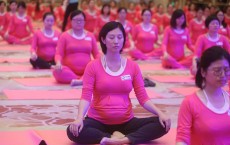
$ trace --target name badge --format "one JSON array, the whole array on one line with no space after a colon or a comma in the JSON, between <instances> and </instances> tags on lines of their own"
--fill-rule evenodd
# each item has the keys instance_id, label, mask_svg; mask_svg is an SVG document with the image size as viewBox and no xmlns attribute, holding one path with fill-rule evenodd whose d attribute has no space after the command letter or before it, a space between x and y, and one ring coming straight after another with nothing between
<instances>
[{"instance_id":1,"label":"name badge","mask_svg":"<svg viewBox=\"0 0 230 145\"><path fill-rule=\"evenodd\" d=\"M23 22L27 22L27 19L22 19Z\"/></svg>"},{"instance_id":2,"label":"name badge","mask_svg":"<svg viewBox=\"0 0 230 145\"><path fill-rule=\"evenodd\" d=\"M155 32L154 31L150 31L150 33L155 35Z\"/></svg>"},{"instance_id":3,"label":"name badge","mask_svg":"<svg viewBox=\"0 0 230 145\"><path fill-rule=\"evenodd\" d=\"M122 81L128 80L131 80L131 76L129 75L125 75L121 76L121 78Z\"/></svg>"},{"instance_id":4,"label":"name badge","mask_svg":"<svg viewBox=\"0 0 230 145\"><path fill-rule=\"evenodd\" d=\"M86 37L85 40L90 41L93 39L90 37Z\"/></svg>"},{"instance_id":5,"label":"name badge","mask_svg":"<svg viewBox=\"0 0 230 145\"><path fill-rule=\"evenodd\" d=\"M217 42L216 45L221 46L223 45L223 42Z\"/></svg>"},{"instance_id":6,"label":"name badge","mask_svg":"<svg viewBox=\"0 0 230 145\"><path fill-rule=\"evenodd\" d=\"M132 28L129 27L127 27L126 30L128 31Z\"/></svg>"},{"instance_id":7,"label":"name badge","mask_svg":"<svg viewBox=\"0 0 230 145\"><path fill-rule=\"evenodd\" d=\"M225 28L220 31L225 32L227 31L227 30Z\"/></svg>"},{"instance_id":8,"label":"name badge","mask_svg":"<svg viewBox=\"0 0 230 145\"><path fill-rule=\"evenodd\" d=\"M187 36L185 35L184 34L181 38L185 40L187 39Z\"/></svg>"},{"instance_id":9,"label":"name badge","mask_svg":"<svg viewBox=\"0 0 230 145\"><path fill-rule=\"evenodd\" d=\"M53 41L57 41L58 39L58 37L54 37L53 40Z\"/></svg>"}]
</instances>

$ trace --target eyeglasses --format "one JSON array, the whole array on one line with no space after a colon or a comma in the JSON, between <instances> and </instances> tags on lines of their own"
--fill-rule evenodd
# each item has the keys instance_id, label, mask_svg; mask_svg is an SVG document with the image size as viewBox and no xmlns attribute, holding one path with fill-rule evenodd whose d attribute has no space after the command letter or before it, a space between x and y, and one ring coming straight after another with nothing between
<instances>
[{"instance_id":1,"label":"eyeglasses","mask_svg":"<svg viewBox=\"0 0 230 145\"><path fill-rule=\"evenodd\" d=\"M230 76L230 67L213 67L215 68L211 68L207 70L211 70L215 76L221 76L224 70L224 74L227 76Z\"/></svg>"},{"instance_id":2,"label":"eyeglasses","mask_svg":"<svg viewBox=\"0 0 230 145\"><path fill-rule=\"evenodd\" d=\"M85 21L84 19L72 19L72 21L77 23L81 23Z\"/></svg>"}]
</instances>

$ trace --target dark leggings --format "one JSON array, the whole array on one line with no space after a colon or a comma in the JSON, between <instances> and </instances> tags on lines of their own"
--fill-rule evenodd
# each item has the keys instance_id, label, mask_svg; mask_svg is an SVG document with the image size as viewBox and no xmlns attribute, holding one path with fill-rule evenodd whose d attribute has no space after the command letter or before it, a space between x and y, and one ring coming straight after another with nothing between
<instances>
[{"instance_id":1,"label":"dark leggings","mask_svg":"<svg viewBox=\"0 0 230 145\"><path fill-rule=\"evenodd\" d=\"M73 13L73 11L78 9L78 2L76 3L72 3L68 4L68 5L65 12L64 17L62 28L62 32L64 32L67 24L68 22L69 15L70 15L72 11Z\"/></svg>"},{"instance_id":2,"label":"dark leggings","mask_svg":"<svg viewBox=\"0 0 230 145\"><path fill-rule=\"evenodd\" d=\"M167 133L164 127L160 124L159 119L158 117L140 118L135 118L135 117L129 121L125 123L117 125L107 125L100 122L94 119L87 117L84 121L83 120L84 126L78 137L73 136L73 135L70 131L68 126L67 130L67 134L70 140L71 140L76 143L83 144L99 144L103 137L108 137L109 139L114 131L118 131L122 133L130 140L131 144L136 144L148 142L152 140L156 139L166 134Z\"/></svg>"},{"instance_id":3,"label":"dark leggings","mask_svg":"<svg viewBox=\"0 0 230 145\"><path fill-rule=\"evenodd\" d=\"M54 60L52 61L50 61L48 62L39 57L35 60L35 61L31 59L30 58L30 62L33 67L33 68L46 69L50 69L51 67L51 65L55 65L56 64Z\"/></svg>"}]
</instances>

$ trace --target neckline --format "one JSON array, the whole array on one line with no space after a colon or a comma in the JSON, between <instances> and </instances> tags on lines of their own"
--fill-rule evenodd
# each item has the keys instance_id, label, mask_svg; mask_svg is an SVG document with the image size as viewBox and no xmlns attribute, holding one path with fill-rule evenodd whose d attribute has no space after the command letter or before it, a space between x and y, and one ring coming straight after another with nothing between
<instances>
[{"instance_id":1,"label":"neckline","mask_svg":"<svg viewBox=\"0 0 230 145\"><path fill-rule=\"evenodd\" d=\"M147 32L151 31L153 26L152 25L151 23L149 28L145 28L143 23L142 22L141 26L144 31Z\"/></svg>"},{"instance_id":2,"label":"neckline","mask_svg":"<svg viewBox=\"0 0 230 145\"><path fill-rule=\"evenodd\" d=\"M23 16L19 16L18 12L17 14L17 18L22 20L23 19L27 16L24 14Z\"/></svg>"},{"instance_id":3,"label":"neckline","mask_svg":"<svg viewBox=\"0 0 230 145\"><path fill-rule=\"evenodd\" d=\"M0 16L3 16L7 13L5 12L1 13L0 12Z\"/></svg>"},{"instance_id":4,"label":"neckline","mask_svg":"<svg viewBox=\"0 0 230 145\"><path fill-rule=\"evenodd\" d=\"M101 59L102 66L106 73L112 76L117 76L121 75L124 71L124 70L126 66L127 61L126 57L123 62L122 60L122 56L121 59L121 65L118 71L115 72L109 69L108 65L107 67L106 57L104 55Z\"/></svg>"},{"instance_id":5,"label":"neckline","mask_svg":"<svg viewBox=\"0 0 230 145\"><path fill-rule=\"evenodd\" d=\"M86 35L84 31L83 34L81 36L77 36L72 29L72 37L74 37L76 39L80 40L84 38L85 38Z\"/></svg>"},{"instance_id":6,"label":"neckline","mask_svg":"<svg viewBox=\"0 0 230 145\"><path fill-rule=\"evenodd\" d=\"M184 29L179 30L175 29L173 29L174 32L178 34L180 34L184 33Z\"/></svg>"},{"instance_id":7,"label":"neckline","mask_svg":"<svg viewBox=\"0 0 230 145\"><path fill-rule=\"evenodd\" d=\"M207 101L206 107L210 110L214 112L214 113L221 114L222 114L226 113L229 109L229 99L228 101L226 94L227 96L227 92L226 92L222 90L222 96L224 97L224 101L225 101L223 106L221 108L217 108L213 106L213 105L209 100L208 96L205 90L203 88L202 91Z\"/></svg>"},{"instance_id":8,"label":"neckline","mask_svg":"<svg viewBox=\"0 0 230 145\"><path fill-rule=\"evenodd\" d=\"M47 38L52 38L54 35L54 31L53 29L51 34L47 34L44 28L43 31L44 36L49 37Z\"/></svg>"},{"instance_id":9,"label":"neckline","mask_svg":"<svg viewBox=\"0 0 230 145\"><path fill-rule=\"evenodd\" d=\"M218 33L216 38L211 38L208 32L207 35L206 35L208 39L209 40L213 42L215 42L219 40L219 35Z\"/></svg>"}]
</instances>

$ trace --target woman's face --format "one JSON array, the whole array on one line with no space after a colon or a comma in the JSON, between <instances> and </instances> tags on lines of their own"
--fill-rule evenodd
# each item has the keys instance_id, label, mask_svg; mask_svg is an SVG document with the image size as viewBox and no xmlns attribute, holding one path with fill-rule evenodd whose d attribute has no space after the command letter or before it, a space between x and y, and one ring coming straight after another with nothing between
<instances>
[{"instance_id":1,"label":"woman's face","mask_svg":"<svg viewBox=\"0 0 230 145\"><path fill-rule=\"evenodd\" d=\"M222 59L218 60L212 63L211 64L207 69L208 70L204 71L202 69L202 75L205 79L205 84L210 86L215 87L217 88L222 87L227 84L230 74L230 70L228 61L225 59Z\"/></svg>"},{"instance_id":2,"label":"woman's face","mask_svg":"<svg viewBox=\"0 0 230 145\"><path fill-rule=\"evenodd\" d=\"M24 8L20 6L19 8L18 6L18 13L20 14L24 14L25 13L25 9Z\"/></svg>"},{"instance_id":3,"label":"woman's face","mask_svg":"<svg viewBox=\"0 0 230 145\"><path fill-rule=\"evenodd\" d=\"M204 13L204 14L207 18L210 14L210 9L209 8L205 8Z\"/></svg>"},{"instance_id":4,"label":"woman's face","mask_svg":"<svg viewBox=\"0 0 230 145\"><path fill-rule=\"evenodd\" d=\"M124 39L125 39L122 32L119 28L116 28L107 33L106 38L103 40L102 40L105 45L106 45L107 49L107 53L120 53L120 52L123 47Z\"/></svg>"},{"instance_id":5,"label":"woman's face","mask_svg":"<svg viewBox=\"0 0 230 145\"><path fill-rule=\"evenodd\" d=\"M11 3L9 7L10 7L10 10L15 12L17 9L17 3L13 2L14 3Z\"/></svg>"},{"instance_id":6,"label":"woman's face","mask_svg":"<svg viewBox=\"0 0 230 145\"><path fill-rule=\"evenodd\" d=\"M226 13L229 17L230 15L230 7L228 7L226 11Z\"/></svg>"},{"instance_id":7,"label":"woman's face","mask_svg":"<svg viewBox=\"0 0 230 145\"><path fill-rule=\"evenodd\" d=\"M167 10L169 14L172 14L174 10L174 7L171 5L169 5Z\"/></svg>"},{"instance_id":8,"label":"woman's face","mask_svg":"<svg viewBox=\"0 0 230 145\"><path fill-rule=\"evenodd\" d=\"M176 21L177 28L178 27L180 27L184 24L185 20L185 16L183 14L182 16L177 18Z\"/></svg>"},{"instance_id":9,"label":"woman's face","mask_svg":"<svg viewBox=\"0 0 230 145\"><path fill-rule=\"evenodd\" d=\"M74 16L71 21L72 27L72 29L77 30L83 30L84 29L85 21L84 16L81 14L77 14L79 15Z\"/></svg>"},{"instance_id":10,"label":"woman's face","mask_svg":"<svg viewBox=\"0 0 230 145\"><path fill-rule=\"evenodd\" d=\"M5 3L1 3L0 7L0 11L4 11L5 9Z\"/></svg>"},{"instance_id":11,"label":"woman's face","mask_svg":"<svg viewBox=\"0 0 230 145\"><path fill-rule=\"evenodd\" d=\"M53 15L47 15L44 20L43 23L44 21L44 27L47 28L52 28L53 24L54 26L55 19Z\"/></svg>"},{"instance_id":12,"label":"woman's face","mask_svg":"<svg viewBox=\"0 0 230 145\"><path fill-rule=\"evenodd\" d=\"M108 15L110 10L111 9L107 6L106 5L103 9L103 11L104 15Z\"/></svg>"},{"instance_id":13,"label":"woman's face","mask_svg":"<svg viewBox=\"0 0 230 145\"><path fill-rule=\"evenodd\" d=\"M123 8L118 14L118 18L121 20L125 20L126 18L126 12Z\"/></svg>"},{"instance_id":14,"label":"woman's face","mask_svg":"<svg viewBox=\"0 0 230 145\"><path fill-rule=\"evenodd\" d=\"M203 11L200 9L199 9L196 14L197 18L200 19L201 19L203 15Z\"/></svg>"},{"instance_id":15,"label":"woman's face","mask_svg":"<svg viewBox=\"0 0 230 145\"><path fill-rule=\"evenodd\" d=\"M89 3L89 8L93 9L95 6L95 1L94 0L90 0Z\"/></svg>"},{"instance_id":16,"label":"woman's face","mask_svg":"<svg viewBox=\"0 0 230 145\"><path fill-rule=\"evenodd\" d=\"M220 29L220 24L218 20L212 20L209 25L209 31L211 32L218 33L219 27Z\"/></svg>"},{"instance_id":17,"label":"woman's face","mask_svg":"<svg viewBox=\"0 0 230 145\"><path fill-rule=\"evenodd\" d=\"M143 22L146 23L150 23L151 21L152 16L150 10L149 12L148 10L144 12L142 16Z\"/></svg>"},{"instance_id":18,"label":"woman's face","mask_svg":"<svg viewBox=\"0 0 230 145\"><path fill-rule=\"evenodd\" d=\"M224 19L224 13L221 11L220 10L217 14L217 17L221 23Z\"/></svg>"}]
</instances>

